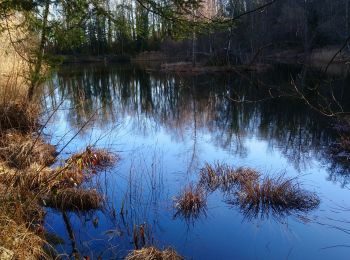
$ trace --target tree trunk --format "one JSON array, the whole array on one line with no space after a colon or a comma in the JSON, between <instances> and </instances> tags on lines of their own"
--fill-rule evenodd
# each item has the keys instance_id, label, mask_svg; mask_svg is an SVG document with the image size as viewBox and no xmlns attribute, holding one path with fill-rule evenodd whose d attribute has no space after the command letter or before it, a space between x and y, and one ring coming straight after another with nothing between
<instances>
[{"instance_id":1,"label":"tree trunk","mask_svg":"<svg viewBox=\"0 0 350 260\"><path fill-rule=\"evenodd\" d=\"M44 9L43 14L43 20L41 32L41 38L36 60L34 70L32 73L31 78L31 83L29 87L28 94L28 98L31 102L32 98L33 100L34 92L40 82L40 74L42 67L43 60L45 52L45 49L44 51L47 35L47 27L48 19L50 4L50 0L46 0Z\"/></svg>"},{"instance_id":2,"label":"tree trunk","mask_svg":"<svg viewBox=\"0 0 350 260\"><path fill-rule=\"evenodd\" d=\"M194 24L193 24L192 41L192 66L195 67L196 65L196 29L195 24ZM195 23L195 11L193 5L192 8L193 22Z\"/></svg>"}]
</instances>

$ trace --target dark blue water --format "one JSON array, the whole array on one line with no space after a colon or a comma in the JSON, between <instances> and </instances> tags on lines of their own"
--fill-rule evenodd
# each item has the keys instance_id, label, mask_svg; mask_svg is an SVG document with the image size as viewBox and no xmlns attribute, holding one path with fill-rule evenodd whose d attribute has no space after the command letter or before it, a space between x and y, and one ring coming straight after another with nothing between
<instances>
[{"instance_id":1,"label":"dark blue water","mask_svg":"<svg viewBox=\"0 0 350 260\"><path fill-rule=\"evenodd\" d=\"M129 66L90 66L61 67L46 86L45 94L48 109L59 107L47 130L53 144L57 144L59 149L66 146L62 154L62 160L92 144L117 153L121 159L115 166L101 173L87 184L99 190L105 196L106 204L102 211L86 213L68 213L74 232L80 255L96 259L100 256L104 259L122 259L133 247L133 228L142 224L146 227L146 243L162 248L170 246L186 258L193 259L348 259L350 251L350 209L347 168L334 160L331 154L331 146L336 137L330 126L329 119L323 117L297 100L288 98L265 99L270 85L287 92L291 76L300 75L300 69L280 67L263 74L202 75L198 76L163 75ZM174 199L185 186L198 181L198 173L206 162L210 163L223 162L235 167L250 167L258 170L264 175L275 175L283 172L287 177L296 177L305 190L317 193L321 201L320 207L307 213L297 213L281 217L269 216L249 218L239 207L227 203L227 198L218 190L208 196L206 213L191 222L175 216ZM46 227L65 240L65 244L56 246L59 252L69 257L72 251L71 243L60 212L49 210ZM242 99L246 101L262 100L258 102L235 103L231 99Z\"/></svg>"}]
</instances>

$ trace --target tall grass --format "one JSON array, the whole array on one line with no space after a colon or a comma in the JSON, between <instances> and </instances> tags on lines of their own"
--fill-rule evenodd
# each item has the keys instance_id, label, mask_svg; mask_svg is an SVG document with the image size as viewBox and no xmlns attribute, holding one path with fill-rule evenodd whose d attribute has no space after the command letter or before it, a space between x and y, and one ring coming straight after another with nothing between
<instances>
[{"instance_id":1,"label":"tall grass","mask_svg":"<svg viewBox=\"0 0 350 260\"><path fill-rule=\"evenodd\" d=\"M19 25L23 24L23 20L21 17L13 15L8 17L2 21L2 26L4 30L0 34L0 95L0 104L4 104L9 101L14 102L22 101L26 98L28 86L28 77L30 70L30 54L35 47L36 43L35 37L31 37L25 27Z\"/></svg>"},{"instance_id":2,"label":"tall grass","mask_svg":"<svg viewBox=\"0 0 350 260\"><path fill-rule=\"evenodd\" d=\"M17 16L10 16L1 21L2 25L0 29L5 29L0 32L0 121L0 132L7 130L13 129L30 132L36 125L38 115L40 110L38 104L27 102L28 80L30 78L31 56L32 51L35 47L36 42L35 37L30 36L25 26L19 26L23 24L23 19Z\"/></svg>"}]
</instances>

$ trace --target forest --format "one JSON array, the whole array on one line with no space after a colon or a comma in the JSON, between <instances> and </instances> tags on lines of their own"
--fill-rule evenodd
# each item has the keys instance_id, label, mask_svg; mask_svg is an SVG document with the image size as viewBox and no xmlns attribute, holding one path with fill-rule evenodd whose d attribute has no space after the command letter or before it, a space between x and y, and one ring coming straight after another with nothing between
<instances>
[{"instance_id":1,"label":"forest","mask_svg":"<svg viewBox=\"0 0 350 260\"><path fill-rule=\"evenodd\" d=\"M350 244L350 204L349 200L350 176L350 0L21 0L0 0L0 260L49 259L124 259L128 260L233 259L348 259Z\"/></svg>"}]
</instances>

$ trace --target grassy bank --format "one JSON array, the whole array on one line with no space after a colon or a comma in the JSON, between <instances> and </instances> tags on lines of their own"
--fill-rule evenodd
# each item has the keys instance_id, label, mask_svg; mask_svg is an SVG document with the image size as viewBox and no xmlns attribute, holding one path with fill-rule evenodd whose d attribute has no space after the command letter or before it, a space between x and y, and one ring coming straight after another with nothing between
<instances>
[{"instance_id":1,"label":"grassy bank","mask_svg":"<svg viewBox=\"0 0 350 260\"><path fill-rule=\"evenodd\" d=\"M88 211L102 208L104 199L97 190L81 188L83 183L94 176L98 170L110 166L117 158L106 151L94 149L90 147L80 153L76 154L55 168L52 167L58 155L54 146L48 143L41 135L43 126L39 123L42 108L38 99L29 102L27 95L31 70L30 57L31 51L35 46L35 39L30 43L34 46L18 46L9 40L24 37L15 20L10 25L9 30L0 35L0 40L2 44L0 48L0 259L52 259L56 257L53 248L47 241L48 234L45 229L44 224L46 207L51 207L63 212L70 211Z\"/></svg>"}]
</instances>

